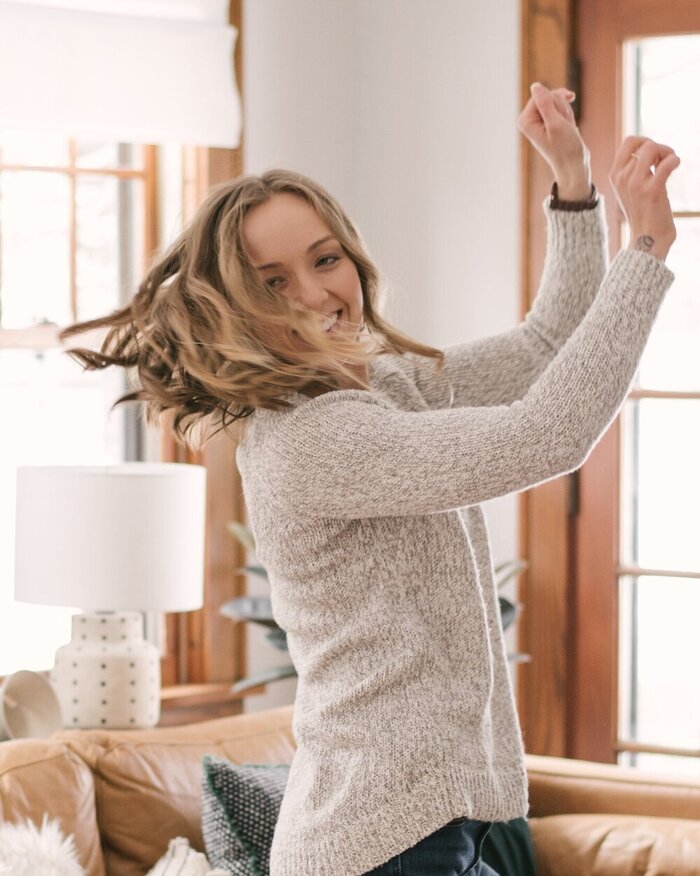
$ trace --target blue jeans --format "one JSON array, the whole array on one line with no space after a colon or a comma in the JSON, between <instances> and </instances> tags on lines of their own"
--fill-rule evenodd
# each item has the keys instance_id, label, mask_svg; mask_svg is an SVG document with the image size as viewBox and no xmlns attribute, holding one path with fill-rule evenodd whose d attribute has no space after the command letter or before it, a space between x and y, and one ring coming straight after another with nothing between
<instances>
[{"instance_id":1,"label":"blue jeans","mask_svg":"<svg viewBox=\"0 0 700 876\"><path fill-rule=\"evenodd\" d=\"M494 870L481 861L481 845L492 824L464 818L449 822L433 833L425 837L415 845L397 855L378 867L367 872L364 876L498 876Z\"/></svg>"}]
</instances>

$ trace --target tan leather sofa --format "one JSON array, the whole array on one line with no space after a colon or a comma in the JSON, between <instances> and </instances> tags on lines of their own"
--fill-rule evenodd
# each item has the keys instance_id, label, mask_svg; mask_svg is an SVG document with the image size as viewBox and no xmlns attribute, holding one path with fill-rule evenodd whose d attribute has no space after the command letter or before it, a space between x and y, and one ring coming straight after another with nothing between
<instances>
[{"instance_id":1,"label":"tan leather sofa","mask_svg":"<svg viewBox=\"0 0 700 876\"><path fill-rule=\"evenodd\" d=\"M81 858L90 876L142 876L166 850L169 839L184 835L195 848L203 850L200 822L200 782L202 754L215 753L238 762L290 763L295 749L291 727L292 705L180 727L136 731L64 730L47 740L17 740L0 743L0 818L16 822L28 816L39 823L45 811L60 820L64 833L74 833ZM532 822L539 876L699 876L700 862L700 781L674 781L603 765L552 758L528 756Z\"/></svg>"}]
</instances>

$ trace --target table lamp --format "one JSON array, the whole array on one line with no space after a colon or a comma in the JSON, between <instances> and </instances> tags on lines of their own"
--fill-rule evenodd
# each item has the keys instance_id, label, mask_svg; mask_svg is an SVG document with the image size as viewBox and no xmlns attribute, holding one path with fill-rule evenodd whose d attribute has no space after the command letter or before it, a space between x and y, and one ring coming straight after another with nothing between
<instances>
[{"instance_id":1,"label":"table lamp","mask_svg":"<svg viewBox=\"0 0 700 876\"><path fill-rule=\"evenodd\" d=\"M20 466L17 470L15 553L15 598L25 602L78 607L86 613L73 615L71 642L58 649L50 677L58 696L65 727L142 728L156 726L160 715L160 654L157 647L144 639L142 611L183 612L203 607L206 494L206 467L188 464L132 462L106 466Z\"/></svg>"}]
</instances>

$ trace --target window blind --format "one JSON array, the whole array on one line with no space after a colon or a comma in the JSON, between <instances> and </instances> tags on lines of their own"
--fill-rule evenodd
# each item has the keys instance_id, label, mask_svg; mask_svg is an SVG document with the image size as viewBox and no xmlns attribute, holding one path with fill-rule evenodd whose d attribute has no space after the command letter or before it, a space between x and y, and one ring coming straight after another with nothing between
<instances>
[{"instance_id":1,"label":"window blind","mask_svg":"<svg viewBox=\"0 0 700 876\"><path fill-rule=\"evenodd\" d=\"M229 24L227 0L15 0L0 3L0 132L4 127L59 132L78 138L144 143L174 143L231 148L239 145L241 121L240 97L235 77L234 52L237 30Z\"/></svg>"}]
</instances>

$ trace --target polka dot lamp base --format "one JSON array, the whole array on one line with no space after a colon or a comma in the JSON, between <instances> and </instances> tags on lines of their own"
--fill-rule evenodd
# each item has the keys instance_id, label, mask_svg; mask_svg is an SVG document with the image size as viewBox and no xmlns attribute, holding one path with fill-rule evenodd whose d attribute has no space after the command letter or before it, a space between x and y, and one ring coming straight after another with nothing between
<instances>
[{"instance_id":1,"label":"polka dot lamp base","mask_svg":"<svg viewBox=\"0 0 700 876\"><path fill-rule=\"evenodd\" d=\"M60 702L64 727L126 729L154 727L160 718L160 655L158 649L143 638L143 621L140 612L114 612L74 615L72 619L72 637L70 643L58 649L51 678Z\"/></svg>"}]
</instances>

